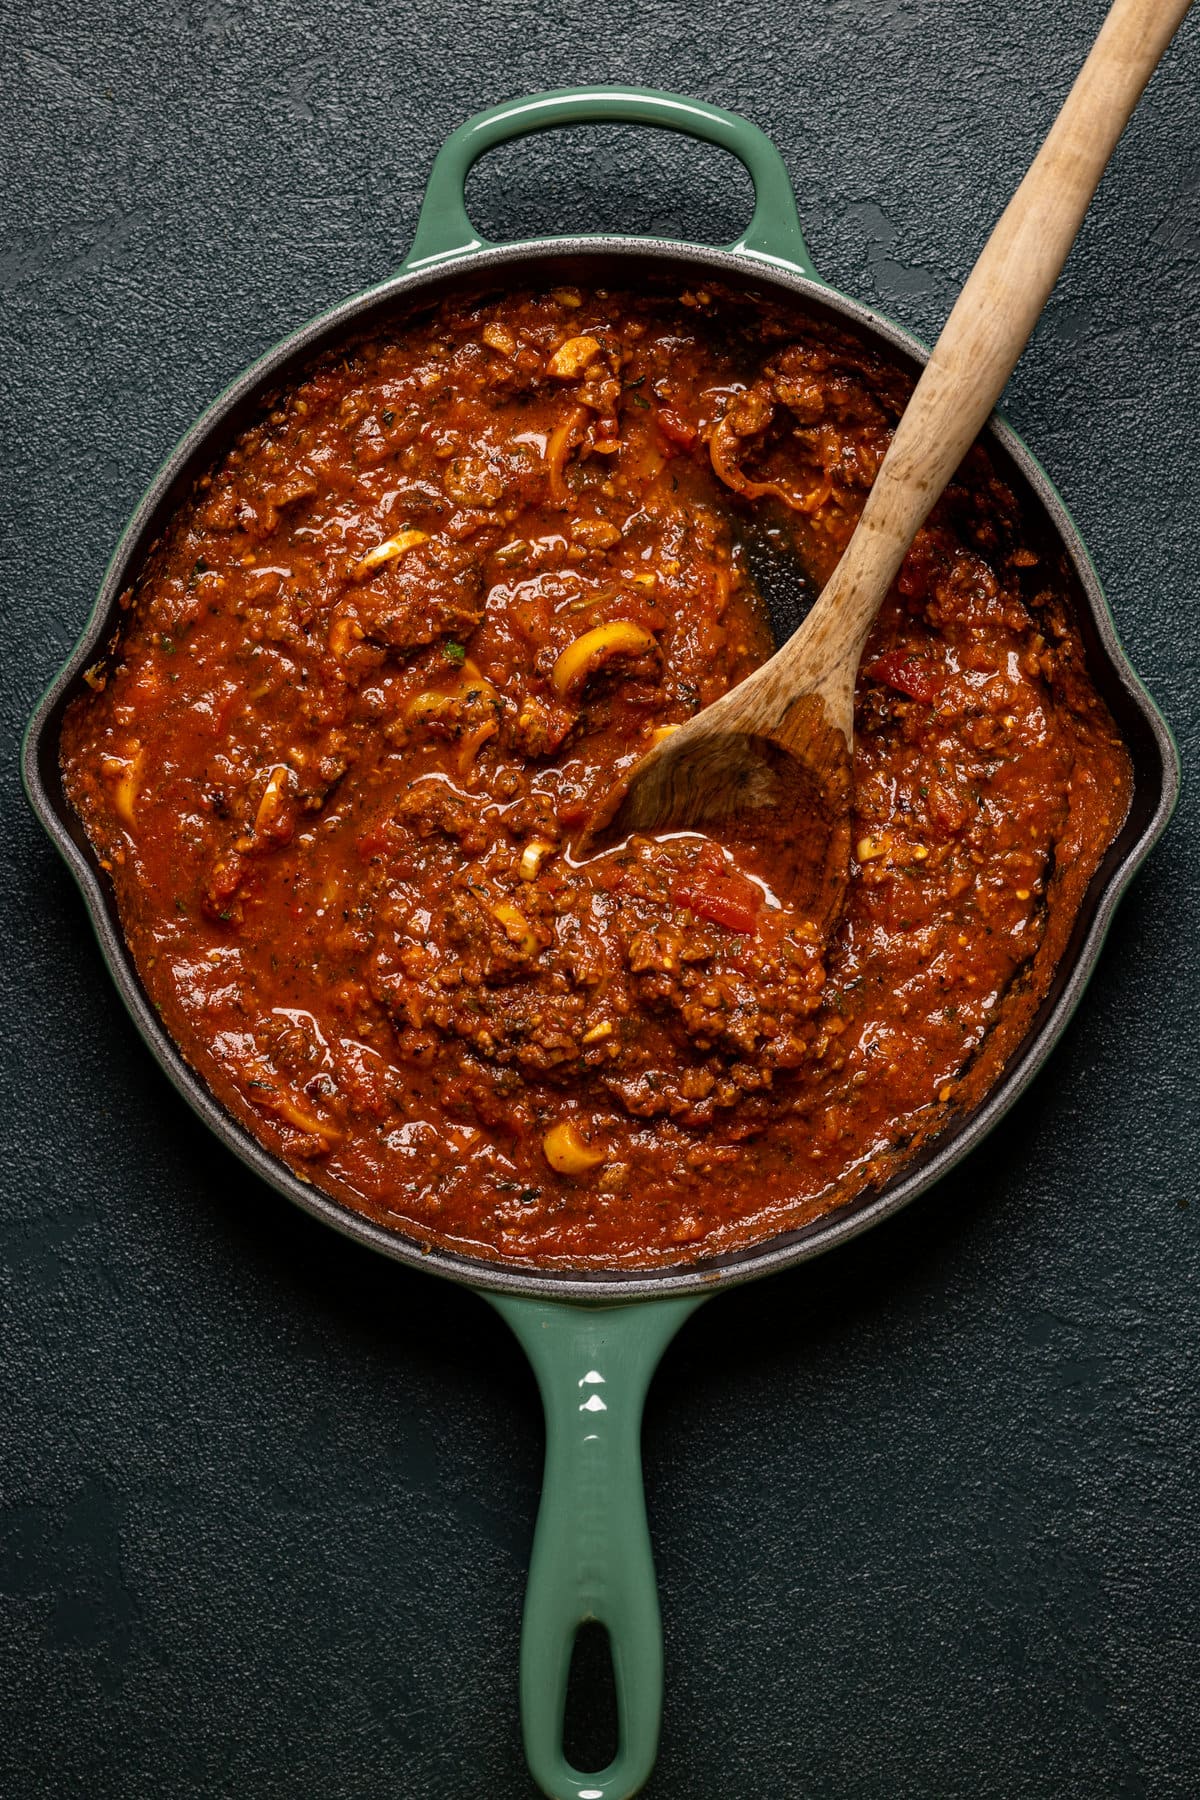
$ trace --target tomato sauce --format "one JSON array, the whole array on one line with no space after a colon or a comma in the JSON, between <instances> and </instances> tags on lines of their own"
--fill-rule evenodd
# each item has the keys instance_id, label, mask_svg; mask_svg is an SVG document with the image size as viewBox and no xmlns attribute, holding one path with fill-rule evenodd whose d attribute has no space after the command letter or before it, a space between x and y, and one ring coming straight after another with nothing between
<instances>
[{"instance_id":1,"label":"tomato sauce","mask_svg":"<svg viewBox=\"0 0 1200 1800\"><path fill-rule=\"evenodd\" d=\"M661 733L716 698L771 652L767 608L754 576L765 551L819 589L848 539L911 387L910 377L855 338L804 314L714 289L667 296L564 288L456 301L327 356L271 404L195 486L124 598L124 627L63 724L65 786L112 881L137 969L170 1032L221 1101L269 1150L346 1204L424 1242L526 1264L630 1268L692 1261L794 1227L888 1177L992 1083L1045 991L1086 885L1128 809L1130 760L1088 677L1062 574L980 446L919 535L875 627L858 677L852 879L835 937L820 945L756 851L687 832L583 851L583 829L603 795Z\"/></svg>"}]
</instances>

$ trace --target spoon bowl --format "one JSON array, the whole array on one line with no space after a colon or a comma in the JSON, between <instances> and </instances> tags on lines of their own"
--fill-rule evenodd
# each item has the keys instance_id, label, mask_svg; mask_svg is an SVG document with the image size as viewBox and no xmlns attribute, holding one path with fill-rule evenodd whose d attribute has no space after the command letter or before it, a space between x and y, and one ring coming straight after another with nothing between
<instances>
[{"instance_id":1,"label":"spoon bowl","mask_svg":"<svg viewBox=\"0 0 1200 1800\"><path fill-rule=\"evenodd\" d=\"M799 693L771 725L747 707L744 724L737 717L757 678L753 674L744 684L659 742L636 767L629 784L610 793L606 817L598 821L606 834L624 838L636 832L693 829L716 835L731 851L750 850L774 889L783 892L818 936L827 936L840 912L848 879L852 777L850 734L844 722L833 721L821 693Z\"/></svg>"}]
</instances>

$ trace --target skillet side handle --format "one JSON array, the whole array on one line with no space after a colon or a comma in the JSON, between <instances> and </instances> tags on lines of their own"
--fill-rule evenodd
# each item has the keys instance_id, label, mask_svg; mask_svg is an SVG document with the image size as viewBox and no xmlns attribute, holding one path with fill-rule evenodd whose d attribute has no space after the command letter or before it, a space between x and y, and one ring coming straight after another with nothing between
<instances>
[{"instance_id":1,"label":"skillet side handle","mask_svg":"<svg viewBox=\"0 0 1200 1800\"><path fill-rule=\"evenodd\" d=\"M531 1774L550 1800L629 1800L647 1782L656 1758L662 1709L663 1653L657 1589L642 1486L640 1439L643 1406L648 1383L670 1339L707 1295L606 1307L590 1307L491 1294L487 1296L517 1336L534 1368L545 1409L546 1445L543 1490L532 1551L522 1626L520 1689L524 1747ZM612 1763L598 1773L579 1772L568 1763L562 1748L568 1674L579 1625L597 1620L608 1632L617 1701L618 1747Z\"/></svg>"},{"instance_id":2,"label":"skillet side handle","mask_svg":"<svg viewBox=\"0 0 1200 1800\"><path fill-rule=\"evenodd\" d=\"M746 166L755 187L755 209L746 231L730 248L817 279L801 229L790 179L777 147L759 128L737 114L680 96L641 88L585 87L543 93L506 102L473 116L450 135L434 159L413 242L402 269L424 268L489 246L472 225L465 206L465 182L474 163L488 150L506 141L558 126L605 122L644 124L676 131L731 151Z\"/></svg>"}]
</instances>

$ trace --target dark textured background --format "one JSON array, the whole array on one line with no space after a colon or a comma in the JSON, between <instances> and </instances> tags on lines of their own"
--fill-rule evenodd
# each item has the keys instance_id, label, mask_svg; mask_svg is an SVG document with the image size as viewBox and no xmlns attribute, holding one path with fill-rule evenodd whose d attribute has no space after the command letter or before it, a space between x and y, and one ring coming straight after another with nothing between
<instances>
[{"instance_id":1,"label":"dark textured background","mask_svg":"<svg viewBox=\"0 0 1200 1800\"><path fill-rule=\"evenodd\" d=\"M464 115L503 96L581 79L653 82L743 110L775 136L793 175L816 262L832 281L930 336L1052 115L1102 15L1099 0L835 0L495 2L330 0L4 1L0 6L2 535L3 941L12 964L0 1028L7 1137L0 1229L0 1792L17 1796L527 1800L514 1708L518 1614L541 1458L535 1392L513 1344L480 1300L373 1259L290 1210L208 1139L136 1041L91 943L78 895L22 804L15 757L22 720L81 626L119 527L175 437L244 363L327 304L389 273L409 238L433 151ZM668 1355L648 1411L645 1460L664 1599L670 1687L654 1800L1192 1797L1199 1793L1197 1267L1197 790L1189 778L1177 822L1127 900L1085 1004L1045 1075L977 1157L914 1211L843 1253L705 1308ZM1009 411L1062 489L1096 558L1126 644L1179 735L1188 777L1197 767L1197 284L1200 272L1200 20L1188 22L1127 135L1009 398ZM471 183L478 224L494 236L595 224L730 239L748 211L747 181L725 157L669 138L615 131L576 133L498 152Z\"/></svg>"}]
</instances>

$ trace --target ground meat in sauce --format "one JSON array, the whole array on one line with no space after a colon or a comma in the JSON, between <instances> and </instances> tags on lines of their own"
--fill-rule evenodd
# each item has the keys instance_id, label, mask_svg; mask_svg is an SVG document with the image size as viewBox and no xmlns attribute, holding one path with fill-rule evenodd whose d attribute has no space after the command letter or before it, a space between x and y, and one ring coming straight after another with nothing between
<instances>
[{"instance_id":1,"label":"ground meat in sauce","mask_svg":"<svg viewBox=\"0 0 1200 1800\"><path fill-rule=\"evenodd\" d=\"M147 989L184 1052L224 1102L270 1149L351 1206L426 1241L538 1264L634 1266L693 1259L797 1225L885 1177L987 1084L1045 988L1068 920L1129 802L1129 760L1089 680L1059 574L1030 542L1015 499L979 447L920 534L875 627L859 678L852 881L836 937L821 947L755 856L691 833L581 858L574 846L596 800L661 731L710 702L770 652L770 634L746 553L756 531L785 546L819 588L848 538L911 385L906 375L839 330L733 294L629 295L567 289L456 303L326 359L238 440L182 507L129 594L119 643L66 717L62 755L67 790L114 881L126 933Z\"/></svg>"}]
</instances>

